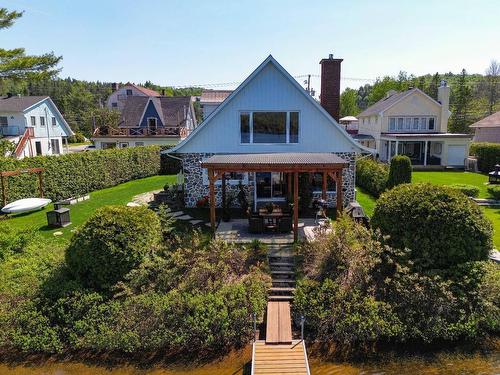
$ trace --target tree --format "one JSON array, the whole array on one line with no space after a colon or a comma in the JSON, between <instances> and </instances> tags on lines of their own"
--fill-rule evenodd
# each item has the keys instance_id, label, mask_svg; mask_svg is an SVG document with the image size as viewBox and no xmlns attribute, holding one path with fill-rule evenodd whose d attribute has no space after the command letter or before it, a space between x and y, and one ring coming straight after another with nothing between
<instances>
[{"instance_id":1,"label":"tree","mask_svg":"<svg viewBox=\"0 0 500 375\"><path fill-rule=\"evenodd\" d=\"M488 113L491 115L494 111L494 107L498 99L498 86L500 83L500 64L496 60L492 60L489 67L486 71L486 79L488 90Z\"/></svg>"},{"instance_id":2,"label":"tree","mask_svg":"<svg viewBox=\"0 0 500 375\"><path fill-rule=\"evenodd\" d=\"M449 127L450 132L455 133L468 133L470 132L468 120L468 110L471 102L472 96L472 91L467 82L467 73L465 69L463 69L459 77L458 81L454 95L452 115L451 121Z\"/></svg>"},{"instance_id":3,"label":"tree","mask_svg":"<svg viewBox=\"0 0 500 375\"><path fill-rule=\"evenodd\" d=\"M426 90L426 93L431 97L436 100L438 99L438 88L440 84L440 76L438 72L436 72L432 77L431 81L429 85L428 90Z\"/></svg>"},{"instance_id":4,"label":"tree","mask_svg":"<svg viewBox=\"0 0 500 375\"><path fill-rule=\"evenodd\" d=\"M387 182L387 188L390 189L400 184L407 183L411 183L412 173L412 168L411 161L409 157L405 155L396 155L391 159L390 166L389 174Z\"/></svg>"},{"instance_id":5,"label":"tree","mask_svg":"<svg viewBox=\"0 0 500 375\"><path fill-rule=\"evenodd\" d=\"M356 116L360 111L360 110L357 104L358 96L356 90L350 88L346 88L342 93L340 97L340 117L349 116Z\"/></svg>"},{"instance_id":6,"label":"tree","mask_svg":"<svg viewBox=\"0 0 500 375\"><path fill-rule=\"evenodd\" d=\"M60 70L55 67L61 60L62 56L55 56L53 52L44 54L39 56L31 55L26 55L24 48L6 49L0 48L0 84L5 78L20 79L38 79L52 77L56 75ZM11 11L5 8L0 8L0 29L10 28L18 18L22 17L23 12Z\"/></svg>"}]
</instances>

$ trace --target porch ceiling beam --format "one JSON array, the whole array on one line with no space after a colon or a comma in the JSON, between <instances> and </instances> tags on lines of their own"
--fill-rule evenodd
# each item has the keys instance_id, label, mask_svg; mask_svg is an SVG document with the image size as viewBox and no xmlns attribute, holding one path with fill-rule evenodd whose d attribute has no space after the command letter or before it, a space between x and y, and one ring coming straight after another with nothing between
<instances>
[{"instance_id":1,"label":"porch ceiling beam","mask_svg":"<svg viewBox=\"0 0 500 375\"><path fill-rule=\"evenodd\" d=\"M342 165L313 165L309 166L305 165L285 165L287 166L279 165L227 165L223 166L219 165L210 165L202 164L202 168L212 168L218 175L224 172L284 172L288 173L301 172L325 172L342 170L344 168L348 167L348 165L340 164Z\"/></svg>"}]
</instances>

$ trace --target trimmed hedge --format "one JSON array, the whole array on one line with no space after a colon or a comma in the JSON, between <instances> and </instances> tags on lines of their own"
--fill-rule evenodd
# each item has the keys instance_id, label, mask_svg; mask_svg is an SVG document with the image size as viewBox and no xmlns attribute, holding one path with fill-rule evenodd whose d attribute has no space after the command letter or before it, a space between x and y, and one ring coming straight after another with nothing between
<instances>
[{"instance_id":1,"label":"trimmed hedge","mask_svg":"<svg viewBox=\"0 0 500 375\"><path fill-rule=\"evenodd\" d=\"M44 195L54 201L82 195L92 191L114 186L127 181L159 174L160 170L160 146L148 146L117 149L100 150L67 154L56 156L42 156L18 160L11 158L0 158L0 171L17 170L38 167L46 168L43 174ZM8 190L8 202L23 198L38 196L38 183L36 174L24 174L7 178ZM3 200L2 192L0 196Z\"/></svg>"},{"instance_id":2,"label":"trimmed hedge","mask_svg":"<svg viewBox=\"0 0 500 375\"><path fill-rule=\"evenodd\" d=\"M420 183L400 185L383 194L377 202L371 221L373 228L380 229L381 233L390 237L386 240L389 245L399 249L407 248L411 250L410 256L418 270L442 269L470 261L486 260L492 247L492 226L479 206L460 192L448 187Z\"/></svg>"},{"instance_id":3,"label":"trimmed hedge","mask_svg":"<svg viewBox=\"0 0 500 375\"><path fill-rule=\"evenodd\" d=\"M460 191L469 197L478 197L480 191L478 187L473 185L463 184L450 184L449 187L456 190Z\"/></svg>"},{"instance_id":4,"label":"trimmed hedge","mask_svg":"<svg viewBox=\"0 0 500 375\"><path fill-rule=\"evenodd\" d=\"M494 143L479 142L477 143L472 143L470 149L470 154L477 157L478 163L478 168L480 171L485 173L494 170L494 165L500 163L500 144Z\"/></svg>"},{"instance_id":5,"label":"trimmed hedge","mask_svg":"<svg viewBox=\"0 0 500 375\"><path fill-rule=\"evenodd\" d=\"M379 197L380 194L385 191L389 172L387 165L375 161L371 159L364 158L356 161L356 183L362 188L375 197Z\"/></svg>"},{"instance_id":6,"label":"trimmed hedge","mask_svg":"<svg viewBox=\"0 0 500 375\"><path fill-rule=\"evenodd\" d=\"M407 183L411 183L412 173L412 168L411 161L409 157L404 155L395 155L391 160L390 164L390 168L387 183L387 188L390 189L400 184Z\"/></svg>"},{"instance_id":7,"label":"trimmed hedge","mask_svg":"<svg viewBox=\"0 0 500 375\"><path fill-rule=\"evenodd\" d=\"M492 198L496 200L500 200L500 185L494 185L487 188L488 193Z\"/></svg>"}]
</instances>

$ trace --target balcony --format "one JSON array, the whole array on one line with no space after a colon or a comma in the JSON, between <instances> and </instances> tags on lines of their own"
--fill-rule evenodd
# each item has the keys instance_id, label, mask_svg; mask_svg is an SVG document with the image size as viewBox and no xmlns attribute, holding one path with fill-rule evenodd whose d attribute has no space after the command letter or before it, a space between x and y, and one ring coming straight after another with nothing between
<instances>
[{"instance_id":1,"label":"balcony","mask_svg":"<svg viewBox=\"0 0 500 375\"><path fill-rule=\"evenodd\" d=\"M22 129L18 126L0 126L0 135L5 136L18 136L23 134L24 130L24 128Z\"/></svg>"},{"instance_id":2,"label":"balcony","mask_svg":"<svg viewBox=\"0 0 500 375\"><path fill-rule=\"evenodd\" d=\"M142 128L113 128L105 127L103 128L97 128L94 132L93 137L160 137L185 138L189 133L188 129L184 127L167 127L154 129Z\"/></svg>"}]
</instances>

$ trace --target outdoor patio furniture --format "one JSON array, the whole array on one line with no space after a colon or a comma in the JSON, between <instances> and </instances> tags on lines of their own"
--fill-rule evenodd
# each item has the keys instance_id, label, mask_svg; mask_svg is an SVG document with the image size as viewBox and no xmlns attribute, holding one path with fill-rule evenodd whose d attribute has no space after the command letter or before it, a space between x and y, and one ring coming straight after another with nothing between
<instances>
[{"instance_id":1,"label":"outdoor patio furniture","mask_svg":"<svg viewBox=\"0 0 500 375\"><path fill-rule=\"evenodd\" d=\"M264 220L262 217L258 216L251 216L248 218L249 224L249 232L252 233L260 233L264 232Z\"/></svg>"},{"instance_id":2,"label":"outdoor patio furniture","mask_svg":"<svg viewBox=\"0 0 500 375\"><path fill-rule=\"evenodd\" d=\"M293 225L293 221L291 216L284 216L280 218L278 222L278 231L281 233L287 233L291 232L293 228L292 223Z\"/></svg>"}]
</instances>

